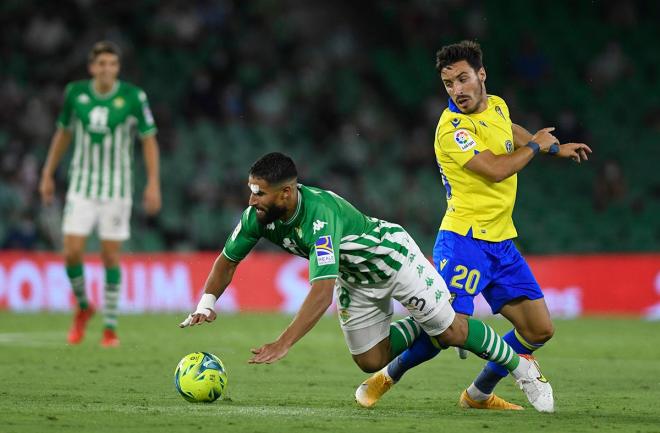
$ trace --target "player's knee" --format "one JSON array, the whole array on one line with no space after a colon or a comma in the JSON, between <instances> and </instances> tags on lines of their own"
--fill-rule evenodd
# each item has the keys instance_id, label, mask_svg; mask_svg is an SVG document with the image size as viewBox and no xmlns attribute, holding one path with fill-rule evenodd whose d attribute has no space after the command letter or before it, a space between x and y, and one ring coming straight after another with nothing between
<instances>
[{"instance_id":1,"label":"player's knee","mask_svg":"<svg viewBox=\"0 0 660 433\"><path fill-rule=\"evenodd\" d=\"M83 254L82 250L72 249L65 249L64 254L63 252L65 262L67 266L74 266L82 263L83 259Z\"/></svg>"},{"instance_id":2,"label":"player's knee","mask_svg":"<svg viewBox=\"0 0 660 433\"><path fill-rule=\"evenodd\" d=\"M108 268L109 267L114 267L118 266L119 262L119 253L115 252L102 251L101 254L102 261L104 265L104 267Z\"/></svg>"}]
</instances>

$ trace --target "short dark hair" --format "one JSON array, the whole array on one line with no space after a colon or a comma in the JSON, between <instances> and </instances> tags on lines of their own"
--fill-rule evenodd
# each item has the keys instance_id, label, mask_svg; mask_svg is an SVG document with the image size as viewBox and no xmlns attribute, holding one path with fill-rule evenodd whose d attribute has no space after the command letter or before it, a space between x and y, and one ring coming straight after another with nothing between
<instances>
[{"instance_id":1,"label":"short dark hair","mask_svg":"<svg viewBox=\"0 0 660 433\"><path fill-rule=\"evenodd\" d=\"M276 184L295 179L298 177L296 166L291 158L279 152L273 152L265 155L255 162L250 169L250 175L264 180L270 184Z\"/></svg>"},{"instance_id":2,"label":"short dark hair","mask_svg":"<svg viewBox=\"0 0 660 433\"><path fill-rule=\"evenodd\" d=\"M480 45L476 41L464 40L461 42L445 46L436 52L436 70L439 73L446 67L454 63L464 60L476 71L477 71L483 67L483 63L482 59L483 55Z\"/></svg>"},{"instance_id":3,"label":"short dark hair","mask_svg":"<svg viewBox=\"0 0 660 433\"><path fill-rule=\"evenodd\" d=\"M121 58L121 51L118 45L110 41L104 40L95 43L88 55L88 63L93 63L100 54L107 53L113 54L120 58Z\"/></svg>"}]
</instances>

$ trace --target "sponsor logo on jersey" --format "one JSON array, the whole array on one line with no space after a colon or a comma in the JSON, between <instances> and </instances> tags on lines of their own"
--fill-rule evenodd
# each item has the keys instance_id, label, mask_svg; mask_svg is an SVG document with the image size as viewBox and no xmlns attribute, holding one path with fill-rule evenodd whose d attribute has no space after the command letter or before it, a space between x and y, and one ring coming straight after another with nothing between
<instances>
[{"instance_id":1,"label":"sponsor logo on jersey","mask_svg":"<svg viewBox=\"0 0 660 433\"><path fill-rule=\"evenodd\" d=\"M466 151L474 147L476 143L469 133L465 130L459 130L454 133L454 139L457 144L462 151Z\"/></svg>"},{"instance_id":2,"label":"sponsor logo on jersey","mask_svg":"<svg viewBox=\"0 0 660 433\"><path fill-rule=\"evenodd\" d=\"M327 224L327 222L319 220L317 220L313 222L313 234L315 234L318 232L316 231L321 231Z\"/></svg>"},{"instance_id":3,"label":"sponsor logo on jersey","mask_svg":"<svg viewBox=\"0 0 660 433\"><path fill-rule=\"evenodd\" d=\"M96 106L89 112L89 125L88 127L91 132L102 133L107 132L108 128L107 126L109 114L109 108L102 106Z\"/></svg>"},{"instance_id":4,"label":"sponsor logo on jersey","mask_svg":"<svg viewBox=\"0 0 660 433\"><path fill-rule=\"evenodd\" d=\"M123 97L120 96L120 97L115 98L113 101L113 106L118 109L120 109L125 105L125 101Z\"/></svg>"},{"instance_id":5,"label":"sponsor logo on jersey","mask_svg":"<svg viewBox=\"0 0 660 433\"><path fill-rule=\"evenodd\" d=\"M460 119L456 118L455 117L452 121L451 119L451 124L455 127L457 127L460 123Z\"/></svg>"},{"instance_id":6,"label":"sponsor logo on jersey","mask_svg":"<svg viewBox=\"0 0 660 433\"><path fill-rule=\"evenodd\" d=\"M513 145L512 141L508 140L505 141L505 146L507 153L512 153L513 151Z\"/></svg>"},{"instance_id":7,"label":"sponsor logo on jersey","mask_svg":"<svg viewBox=\"0 0 660 433\"><path fill-rule=\"evenodd\" d=\"M333 248L331 236L329 235L318 237L320 238L316 240L315 245L317 263L319 266L333 264L335 263L335 256Z\"/></svg>"}]
</instances>

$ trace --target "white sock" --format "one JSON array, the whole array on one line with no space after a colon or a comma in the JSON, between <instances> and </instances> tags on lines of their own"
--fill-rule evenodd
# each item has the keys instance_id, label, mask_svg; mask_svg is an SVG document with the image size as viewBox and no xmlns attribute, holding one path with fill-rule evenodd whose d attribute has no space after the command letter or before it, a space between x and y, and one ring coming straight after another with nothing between
<instances>
[{"instance_id":1,"label":"white sock","mask_svg":"<svg viewBox=\"0 0 660 433\"><path fill-rule=\"evenodd\" d=\"M474 383L473 383L468 387L467 392L468 396L473 400L478 401L484 401L488 399L491 395L492 394L486 394L481 391L476 387Z\"/></svg>"}]
</instances>

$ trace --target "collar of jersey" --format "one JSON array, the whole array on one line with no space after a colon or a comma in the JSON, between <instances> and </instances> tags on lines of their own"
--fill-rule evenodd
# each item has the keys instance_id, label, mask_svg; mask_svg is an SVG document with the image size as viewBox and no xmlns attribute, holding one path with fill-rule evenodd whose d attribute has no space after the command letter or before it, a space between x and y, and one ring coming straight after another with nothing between
<instances>
[{"instance_id":1,"label":"collar of jersey","mask_svg":"<svg viewBox=\"0 0 660 433\"><path fill-rule=\"evenodd\" d=\"M455 104L451 98L448 98L448 108L451 112L458 113L462 113Z\"/></svg>"},{"instance_id":2,"label":"collar of jersey","mask_svg":"<svg viewBox=\"0 0 660 433\"><path fill-rule=\"evenodd\" d=\"M105 100L115 96L120 86L120 80L117 80L114 84L112 88L109 92L102 94L98 93L95 89L93 84L93 80L89 80L89 88L94 97L101 100Z\"/></svg>"},{"instance_id":3,"label":"collar of jersey","mask_svg":"<svg viewBox=\"0 0 660 433\"><path fill-rule=\"evenodd\" d=\"M298 197L297 206L295 211L292 217L288 220L282 223L284 225L289 225L293 223L296 219L300 213L301 208L302 204L302 195L301 186L302 185L298 184Z\"/></svg>"},{"instance_id":4,"label":"collar of jersey","mask_svg":"<svg viewBox=\"0 0 660 433\"><path fill-rule=\"evenodd\" d=\"M448 98L448 109L452 112L462 114L462 113L458 107L455 104L451 98ZM490 106L490 105L491 104L487 105Z\"/></svg>"}]
</instances>

